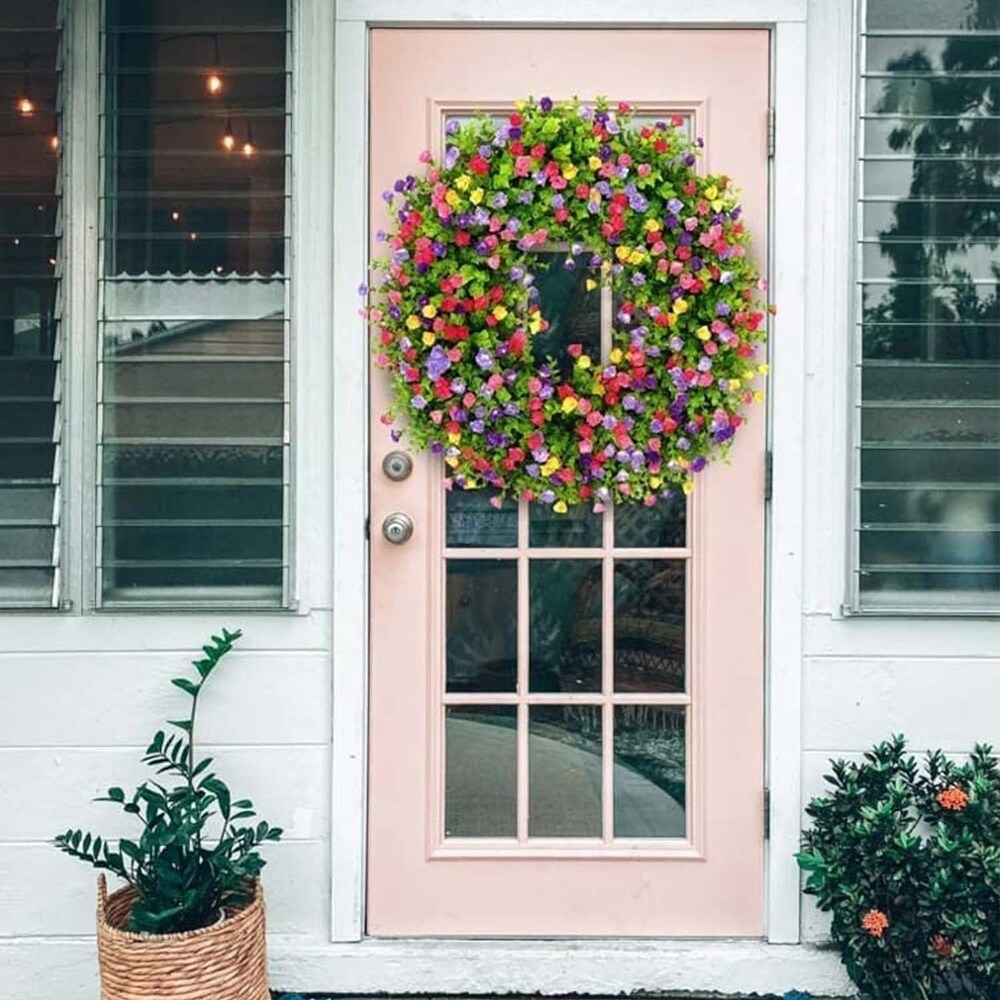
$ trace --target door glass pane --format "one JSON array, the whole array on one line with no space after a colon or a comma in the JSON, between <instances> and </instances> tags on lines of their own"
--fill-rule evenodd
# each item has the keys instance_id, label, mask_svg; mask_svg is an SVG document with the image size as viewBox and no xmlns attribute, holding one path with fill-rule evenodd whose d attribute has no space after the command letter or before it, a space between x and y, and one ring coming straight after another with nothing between
<instances>
[{"instance_id":1,"label":"door glass pane","mask_svg":"<svg viewBox=\"0 0 1000 1000\"><path fill-rule=\"evenodd\" d=\"M446 768L445 837L514 837L517 829L517 791L516 760L517 708L512 706L460 706L446 709Z\"/></svg>"},{"instance_id":2,"label":"door glass pane","mask_svg":"<svg viewBox=\"0 0 1000 1000\"><path fill-rule=\"evenodd\" d=\"M685 708L677 706L628 705L616 707L614 713L614 835L621 838L640 837L681 838L686 835L686 779Z\"/></svg>"},{"instance_id":3,"label":"door glass pane","mask_svg":"<svg viewBox=\"0 0 1000 1000\"><path fill-rule=\"evenodd\" d=\"M486 489L471 490L452 490L446 494L446 546L451 547L516 547L518 539L518 511L516 502L507 501L500 509L489 503L495 495L494 491Z\"/></svg>"},{"instance_id":4,"label":"door glass pane","mask_svg":"<svg viewBox=\"0 0 1000 1000\"><path fill-rule=\"evenodd\" d=\"M615 546L619 548L675 548L684 547L686 543L686 501L682 494L668 499L662 499L650 508L638 505L622 505L614 508L614 530Z\"/></svg>"},{"instance_id":5,"label":"door glass pane","mask_svg":"<svg viewBox=\"0 0 1000 1000\"><path fill-rule=\"evenodd\" d=\"M557 691L579 692L601 690L602 584L602 563L597 559L532 559L530 565L530 687L532 692Z\"/></svg>"},{"instance_id":6,"label":"door glass pane","mask_svg":"<svg viewBox=\"0 0 1000 1000\"><path fill-rule=\"evenodd\" d=\"M529 543L533 548L554 547L593 547L601 545L603 534L603 518L601 514L594 514L589 505L583 504L572 507L564 514L554 513L550 507L539 504L530 504L529 509Z\"/></svg>"},{"instance_id":7,"label":"door glass pane","mask_svg":"<svg viewBox=\"0 0 1000 1000\"><path fill-rule=\"evenodd\" d=\"M602 832L602 769L601 710L599 706L531 706L530 711L529 746L529 837L600 837Z\"/></svg>"},{"instance_id":8,"label":"door glass pane","mask_svg":"<svg viewBox=\"0 0 1000 1000\"><path fill-rule=\"evenodd\" d=\"M614 668L615 690L621 692L681 692L685 690L686 634L686 564L682 561L642 559L615 561L614 592Z\"/></svg>"},{"instance_id":9,"label":"door glass pane","mask_svg":"<svg viewBox=\"0 0 1000 1000\"><path fill-rule=\"evenodd\" d=\"M534 336L532 342L535 360L540 367L550 360L565 379L571 371L575 360L565 351L568 344L582 344L584 353L596 358L600 357L601 335L601 296L598 288L587 289L587 280L591 276L588 265L592 253L575 247L562 251L547 251L536 254L539 264L534 273L534 286L538 291L537 302L549 325L547 330ZM545 396L544 386L540 395Z\"/></svg>"},{"instance_id":10,"label":"door glass pane","mask_svg":"<svg viewBox=\"0 0 1000 1000\"><path fill-rule=\"evenodd\" d=\"M448 561L446 588L446 642L447 688L448 692L513 692L516 687L517 665L517 568L514 560L474 559Z\"/></svg>"}]
</instances>

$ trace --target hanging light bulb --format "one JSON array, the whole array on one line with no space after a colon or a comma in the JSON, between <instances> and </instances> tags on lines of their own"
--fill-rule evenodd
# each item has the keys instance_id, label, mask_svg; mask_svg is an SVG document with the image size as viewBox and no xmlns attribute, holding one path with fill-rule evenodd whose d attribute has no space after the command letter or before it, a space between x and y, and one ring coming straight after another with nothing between
<instances>
[{"instance_id":1,"label":"hanging light bulb","mask_svg":"<svg viewBox=\"0 0 1000 1000\"><path fill-rule=\"evenodd\" d=\"M36 105L29 95L25 93L16 101L16 108L19 114L23 117L31 117L34 113L36 109Z\"/></svg>"},{"instance_id":2,"label":"hanging light bulb","mask_svg":"<svg viewBox=\"0 0 1000 1000\"><path fill-rule=\"evenodd\" d=\"M58 151L60 144L60 139L57 134L53 134L49 137L48 144L50 149L54 152Z\"/></svg>"},{"instance_id":3,"label":"hanging light bulb","mask_svg":"<svg viewBox=\"0 0 1000 1000\"><path fill-rule=\"evenodd\" d=\"M235 147L236 142L234 133L232 127L231 120L227 119L224 131L222 136L221 143L223 147L227 152L232 151Z\"/></svg>"},{"instance_id":4,"label":"hanging light bulb","mask_svg":"<svg viewBox=\"0 0 1000 1000\"><path fill-rule=\"evenodd\" d=\"M206 88L209 94L213 95L217 95L221 93L224 87L223 80L220 74L219 41L218 34L212 35L213 41L214 54L212 68L206 77Z\"/></svg>"},{"instance_id":5,"label":"hanging light bulb","mask_svg":"<svg viewBox=\"0 0 1000 1000\"><path fill-rule=\"evenodd\" d=\"M253 141L252 131L248 123L247 128L247 136L242 148L242 152L245 157L249 158L255 155L256 151L256 148Z\"/></svg>"}]
</instances>

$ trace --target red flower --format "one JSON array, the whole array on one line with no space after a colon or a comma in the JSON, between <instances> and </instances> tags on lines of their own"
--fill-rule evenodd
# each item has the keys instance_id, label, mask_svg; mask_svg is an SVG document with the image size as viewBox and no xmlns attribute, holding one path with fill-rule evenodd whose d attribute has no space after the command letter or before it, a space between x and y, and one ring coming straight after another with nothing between
<instances>
[{"instance_id":1,"label":"red flower","mask_svg":"<svg viewBox=\"0 0 1000 1000\"><path fill-rule=\"evenodd\" d=\"M957 812L965 808L968 804L969 798L966 792L956 785L951 785L939 792L935 797L939 805L944 809Z\"/></svg>"},{"instance_id":2,"label":"red flower","mask_svg":"<svg viewBox=\"0 0 1000 1000\"><path fill-rule=\"evenodd\" d=\"M519 113L515 112L509 116L509 121L512 126L518 126L522 125L522 118Z\"/></svg>"},{"instance_id":3,"label":"red flower","mask_svg":"<svg viewBox=\"0 0 1000 1000\"><path fill-rule=\"evenodd\" d=\"M872 908L861 917L860 926L871 936L877 938L881 938L884 932L889 926L889 920L885 913L877 909Z\"/></svg>"},{"instance_id":4,"label":"red flower","mask_svg":"<svg viewBox=\"0 0 1000 1000\"><path fill-rule=\"evenodd\" d=\"M931 945L936 954L942 958L949 958L953 955L954 949L953 945L941 934L937 933L931 938Z\"/></svg>"},{"instance_id":5,"label":"red flower","mask_svg":"<svg viewBox=\"0 0 1000 1000\"><path fill-rule=\"evenodd\" d=\"M474 173L481 175L488 173L489 169L489 164L487 160L477 153L470 159L469 164L470 170Z\"/></svg>"}]
</instances>

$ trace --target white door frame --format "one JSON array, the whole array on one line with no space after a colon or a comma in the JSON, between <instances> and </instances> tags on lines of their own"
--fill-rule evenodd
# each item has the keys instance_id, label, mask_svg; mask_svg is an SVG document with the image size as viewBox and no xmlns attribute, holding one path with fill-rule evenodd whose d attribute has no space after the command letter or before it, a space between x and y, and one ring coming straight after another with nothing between
<instances>
[{"instance_id":1,"label":"white door frame","mask_svg":"<svg viewBox=\"0 0 1000 1000\"><path fill-rule=\"evenodd\" d=\"M298 0L303 47L334 32L333 89L333 413L333 695L331 873L331 941L359 942L364 932L367 721L367 546L364 529L368 503L366 354L369 334L359 314L358 285L365 279L367 258L368 31L377 26L740 27L770 29L772 42L772 105L777 123L771 181L770 238L771 290L781 309L771 325L768 421L773 464L773 494L768 519L766 601L766 769L770 798L770 837L766 844L765 921L770 943L793 943L799 940L799 876L793 856L798 844L800 824L802 617L804 348L806 231L806 0L705 0L696 6L677 0L482 0L419 0ZM309 75L300 74L297 85L298 128L311 131L295 148L304 152L329 136L328 107L315 108L308 97ZM323 73L324 54L312 51L305 60L314 73Z\"/></svg>"}]
</instances>

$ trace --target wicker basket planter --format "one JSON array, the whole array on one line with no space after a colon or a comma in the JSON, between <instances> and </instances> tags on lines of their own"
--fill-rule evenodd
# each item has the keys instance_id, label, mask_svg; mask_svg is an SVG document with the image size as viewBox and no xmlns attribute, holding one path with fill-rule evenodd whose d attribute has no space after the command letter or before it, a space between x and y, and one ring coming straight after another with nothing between
<instances>
[{"instance_id":1,"label":"wicker basket planter","mask_svg":"<svg viewBox=\"0 0 1000 1000\"><path fill-rule=\"evenodd\" d=\"M108 896L105 878L102 874L98 880L97 934L102 1000L269 1000L266 960L264 899L260 882L256 882L254 900L248 906L226 913L225 919L215 925L191 931L163 935L132 933L124 929L135 891L128 886Z\"/></svg>"}]
</instances>

